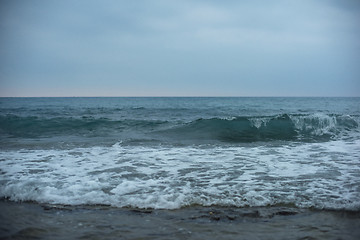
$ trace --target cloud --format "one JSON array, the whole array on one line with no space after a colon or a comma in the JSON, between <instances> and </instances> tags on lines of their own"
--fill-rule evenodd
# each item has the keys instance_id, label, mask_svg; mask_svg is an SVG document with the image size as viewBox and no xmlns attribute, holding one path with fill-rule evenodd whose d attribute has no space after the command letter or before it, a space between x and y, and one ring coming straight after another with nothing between
<instances>
[{"instance_id":1,"label":"cloud","mask_svg":"<svg viewBox=\"0 0 360 240\"><path fill-rule=\"evenodd\" d=\"M20 95L30 91L32 85L43 85L55 92L61 80L63 89L78 89L79 95L83 94L80 86L86 84L89 93L96 95L96 90L103 86L102 95L108 90L109 94L118 91L120 95L125 93L156 95L185 95L191 91L194 95L307 95L309 88L301 85L313 83L313 95L336 94L338 90L340 95L354 95L360 74L356 64L360 59L359 26L360 6L352 1L273 1L211 1L195 0L174 1L168 0L136 1L45 1L16 1L4 1L1 9L0 60L1 83L3 89L16 89L16 86L27 86ZM325 83L335 86L326 92L322 90ZM282 84L283 90L276 89L275 84ZM265 88L256 90L259 85Z\"/></svg>"}]
</instances>

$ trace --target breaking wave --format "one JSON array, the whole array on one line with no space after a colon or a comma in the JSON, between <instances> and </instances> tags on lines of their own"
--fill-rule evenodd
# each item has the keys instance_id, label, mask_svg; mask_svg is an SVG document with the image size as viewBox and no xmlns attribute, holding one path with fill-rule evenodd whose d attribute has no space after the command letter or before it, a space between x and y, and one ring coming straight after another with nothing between
<instances>
[{"instance_id":1,"label":"breaking wave","mask_svg":"<svg viewBox=\"0 0 360 240\"><path fill-rule=\"evenodd\" d=\"M359 133L359 117L346 115L327 115L323 114L303 115L292 115L284 114L275 116L219 118L199 119L187 123L181 122L174 122L154 120L139 120L135 119L123 120L113 120L105 118L94 118L90 117L74 118L55 118L23 117L12 115L0 116L0 133L12 137L22 137L26 138L54 136L59 135L72 135L84 137L103 136L120 133L128 133L125 138L129 140L129 136L136 136L145 139L150 136L154 139L161 141L172 140L184 140L234 142L249 142L279 140L324 141L349 136L353 133Z\"/></svg>"},{"instance_id":2,"label":"breaking wave","mask_svg":"<svg viewBox=\"0 0 360 240\"><path fill-rule=\"evenodd\" d=\"M268 117L239 117L228 119L215 118L209 119L199 119L179 127L167 130L167 134L174 134L180 138L189 139L213 139L228 142L249 142L275 140L304 140L304 141L336 139L338 137L348 136L353 132L358 132L359 124L359 120L351 116L308 115L289 115L285 114L283 115Z\"/></svg>"}]
</instances>

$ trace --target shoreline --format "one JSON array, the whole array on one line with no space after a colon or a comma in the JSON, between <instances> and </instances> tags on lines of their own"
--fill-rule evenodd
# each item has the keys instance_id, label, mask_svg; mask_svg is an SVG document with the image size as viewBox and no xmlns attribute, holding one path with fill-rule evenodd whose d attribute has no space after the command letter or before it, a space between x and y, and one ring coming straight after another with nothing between
<instances>
[{"instance_id":1,"label":"shoreline","mask_svg":"<svg viewBox=\"0 0 360 240\"><path fill-rule=\"evenodd\" d=\"M172 210L143 209L131 208L119 208L98 205L92 206L66 206L46 204L40 204L33 202L14 202L2 199L0 203L0 239L137 239L280 239L360 239L360 212L304 209L283 206L275 207L252 207L244 208L211 206L207 207L201 206L193 206Z\"/></svg>"}]
</instances>

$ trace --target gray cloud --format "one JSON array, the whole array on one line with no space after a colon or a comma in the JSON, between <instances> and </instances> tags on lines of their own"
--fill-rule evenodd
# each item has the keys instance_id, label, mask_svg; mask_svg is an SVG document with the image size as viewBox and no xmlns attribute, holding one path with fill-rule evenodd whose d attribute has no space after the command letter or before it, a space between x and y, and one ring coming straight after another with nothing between
<instances>
[{"instance_id":1,"label":"gray cloud","mask_svg":"<svg viewBox=\"0 0 360 240\"><path fill-rule=\"evenodd\" d=\"M0 95L197 95L359 95L359 70L355 63L359 61L359 29L358 22L360 6L351 0L340 3L333 1L160 1L61 1L15 1L2 1L0 61L1 85Z\"/></svg>"}]
</instances>

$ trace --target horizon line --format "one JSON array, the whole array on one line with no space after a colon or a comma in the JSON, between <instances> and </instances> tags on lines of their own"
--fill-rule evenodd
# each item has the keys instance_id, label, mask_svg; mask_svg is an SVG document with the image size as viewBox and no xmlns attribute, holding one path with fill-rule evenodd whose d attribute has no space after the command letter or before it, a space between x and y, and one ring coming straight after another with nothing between
<instances>
[{"instance_id":1,"label":"horizon line","mask_svg":"<svg viewBox=\"0 0 360 240\"><path fill-rule=\"evenodd\" d=\"M0 96L0 98L248 98L246 97L253 98L286 98L352 98L356 98L360 97L360 96L288 96L284 95L284 96L279 95L277 96L273 95L263 96L258 95L258 96L254 95L244 96L225 96L221 95L195 96L197 95L191 96L181 96L183 95L175 96L170 96L172 95L166 96L167 95L161 96L151 95L145 96L147 95L143 95L135 96L137 95L119 96L102 96L98 95L100 96Z\"/></svg>"}]
</instances>

